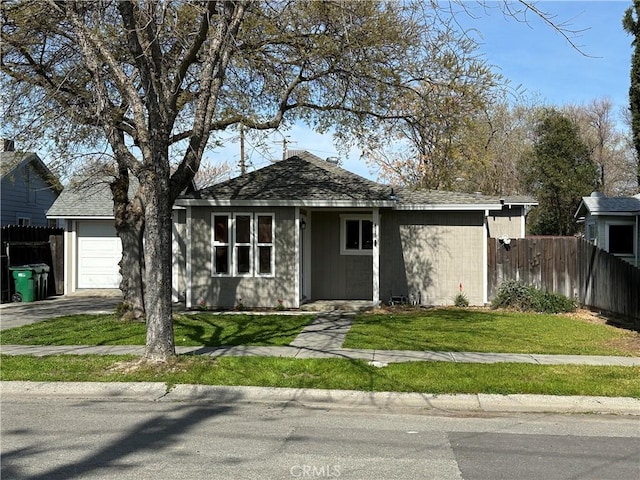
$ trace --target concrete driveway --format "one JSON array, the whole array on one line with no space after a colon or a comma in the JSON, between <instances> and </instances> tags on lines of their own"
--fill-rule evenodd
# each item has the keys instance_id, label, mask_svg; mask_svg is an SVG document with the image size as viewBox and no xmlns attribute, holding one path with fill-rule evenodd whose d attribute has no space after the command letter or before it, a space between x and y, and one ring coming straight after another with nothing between
<instances>
[{"instance_id":1,"label":"concrete driveway","mask_svg":"<svg viewBox=\"0 0 640 480\"><path fill-rule=\"evenodd\" d=\"M76 314L86 314L113 313L117 304L122 300L122 294L120 290L83 290L69 295L53 297L40 301L25 303L8 303L0 305L0 330L6 329L29 324L55 317Z\"/></svg>"}]
</instances>

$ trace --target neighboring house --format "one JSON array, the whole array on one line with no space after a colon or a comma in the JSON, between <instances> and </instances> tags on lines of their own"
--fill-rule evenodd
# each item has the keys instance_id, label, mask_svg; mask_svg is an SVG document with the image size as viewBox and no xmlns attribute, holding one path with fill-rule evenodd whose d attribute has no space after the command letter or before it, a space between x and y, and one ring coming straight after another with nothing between
<instances>
[{"instance_id":1,"label":"neighboring house","mask_svg":"<svg viewBox=\"0 0 640 480\"><path fill-rule=\"evenodd\" d=\"M1 197L0 220L0 225L17 225L50 226L46 216L46 212L56 199L63 188L59 180L40 159L36 153L14 151L13 141L3 140L3 148L0 154L0 172L1 176L0 193Z\"/></svg>"},{"instance_id":2,"label":"neighboring house","mask_svg":"<svg viewBox=\"0 0 640 480\"><path fill-rule=\"evenodd\" d=\"M177 250L185 256L184 285L187 308L202 303L217 307L233 307L239 304L249 307L275 307L280 300L286 307L297 307L303 302L324 299L361 299L379 303L401 295L423 305L450 305L461 288L473 306L487 303L487 237L520 238L524 236L526 212L536 202L523 198L504 198L438 191L414 191L392 188L360 177L306 152L294 156L261 169L179 198L175 204L187 210L183 242Z\"/></svg>"},{"instance_id":3,"label":"neighboring house","mask_svg":"<svg viewBox=\"0 0 640 480\"><path fill-rule=\"evenodd\" d=\"M47 212L47 218L60 221L65 229L64 240L65 245L64 284L64 293L68 294L80 289L108 289L119 288L120 280L119 263L122 256L122 244L115 230L113 196L109 184L110 178L106 177L88 181L73 181L62 193ZM183 291L184 273L179 269L184 268L180 247L182 234L180 230L184 224L185 212L178 207L174 211L174 264L175 273L174 300L179 300L178 291ZM130 186L130 195L134 194L138 183L132 178ZM194 190L192 184L188 191Z\"/></svg>"},{"instance_id":4,"label":"neighboring house","mask_svg":"<svg viewBox=\"0 0 640 480\"><path fill-rule=\"evenodd\" d=\"M575 214L576 219L585 223L585 238L599 247L612 254L617 256L634 265L640 266L640 195L619 197L607 197L604 193L594 192L589 196L583 198Z\"/></svg>"}]
</instances>

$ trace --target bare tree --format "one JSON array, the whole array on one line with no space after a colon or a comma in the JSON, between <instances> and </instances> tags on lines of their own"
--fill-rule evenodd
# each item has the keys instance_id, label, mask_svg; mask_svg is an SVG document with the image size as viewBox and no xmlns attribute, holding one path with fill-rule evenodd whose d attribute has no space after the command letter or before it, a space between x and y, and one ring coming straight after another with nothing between
<instances>
[{"instance_id":1,"label":"bare tree","mask_svg":"<svg viewBox=\"0 0 640 480\"><path fill-rule=\"evenodd\" d=\"M573 121L579 127L582 140L589 148L592 160L597 166L599 173L599 189L610 196L629 194L635 190L636 178L634 164L634 155L628 141L627 136L619 127L620 123L611 100L606 98L592 100L588 105L572 105L566 106L562 109Z\"/></svg>"},{"instance_id":2,"label":"bare tree","mask_svg":"<svg viewBox=\"0 0 640 480\"><path fill-rule=\"evenodd\" d=\"M186 1L182 2L128 1L67 2L26 0L2 3L2 73L6 91L22 91L30 101L14 101L14 118L31 113L17 122L31 126L41 125L40 131L72 143L93 139L106 141L119 169L113 185L116 226L122 239L131 232L131 244L139 245L144 237L144 304L147 320L147 360L165 360L174 354L171 307L171 209L174 200L197 173L211 133L241 123L250 129L272 129L301 118L320 130L336 124L362 126L368 117L384 117L396 91L409 88L412 80L403 66L410 62L412 74L418 61L427 62L426 58L408 62L419 53L427 26L421 6L381 2L312 2ZM135 177L140 185L134 195L129 197L129 176ZM175 151L183 151L174 171L170 170ZM78 137L69 134L70 126L77 127ZM128 272L138 269L137 263L126 268ZM67 129L56 127L62 119Z\"/></svg>"}]
</instances>

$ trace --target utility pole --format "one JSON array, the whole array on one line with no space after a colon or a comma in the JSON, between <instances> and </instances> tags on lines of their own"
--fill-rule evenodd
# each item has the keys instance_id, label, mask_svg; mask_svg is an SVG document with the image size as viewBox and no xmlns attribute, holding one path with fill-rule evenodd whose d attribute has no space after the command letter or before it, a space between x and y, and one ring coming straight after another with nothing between
<instances>
[{"instance_id":1,"label":"utility pole","mask_svg":"<svg viewBox=\"0 0 640 480\"><path fill-rule=\"evenodd\" d=\"M275 132L279 133L283 138L282 141L282 160L286 160L287 154L287 145L291 143L296 143L295 141L291 141L287 139L287 137L279 131L275 129ZM279 142L275 142L275 141L272 143L281 143Z\"/></svg>"},{"instance_id":2,"label":"utility pole","mask_svg":"<svg viewBox=\"0 0 640 480\"><path fill-rule=\"evenodd\" d=\"M244 127L242 123L241 122L239 126L240 128L240 172L243 176L246 172L245 155L245 147L244 142L245 138L244 131Z\"/></svg>"},{"instance_id":3,"label":"utility pole","mask_svg":"<svg viewBox=\"0 0 640 480\"><path fill-rule=\"evenodd\" d=\"M283 136L282 147L282 160L286 160L287 146L288 141L287 141L286 137Z\"/></svg>"}]
</instances>

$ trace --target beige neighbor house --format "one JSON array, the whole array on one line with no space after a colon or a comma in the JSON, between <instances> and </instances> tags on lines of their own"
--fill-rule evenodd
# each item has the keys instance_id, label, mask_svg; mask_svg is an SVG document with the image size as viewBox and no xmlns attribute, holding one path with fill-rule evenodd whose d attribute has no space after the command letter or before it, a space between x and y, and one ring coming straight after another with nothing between
<instances>
[{"instance_id":1,"label":"beige neighbor house","mask_svg":"<svg viewBox=\"0 0 640 480\"><path fill-rule=\"evenodd\" d=\"M279 304L295 308L305 302L317 300L366 300L385 303L394 297L425 305L449 305L461 289L472 305L487 304L487 239L491 236L506 240L524 237L526 210L536 202L523 198L504 198L438 191L413 191L393 188L360 177L303 150L287 159L211 187L184 195L177 200L176 208L184 209L183 237L177 241L175 255L185 261L173 283L190 308L201 304L213 307L275 307Z\"/></svg>"},{"instance_id":2,"label":"beige neighbor house","mask_svg":"<svg viewBox=\"0 0 640 480\"><path fill-rule=\"evenodd\" d=\"M585 223L585 238L600 248L640 268L640 194L632 196L609 197L600 192L594 192L589 196L583 198L575 214L576 219Z\"/></svg>"}]
</instances>

